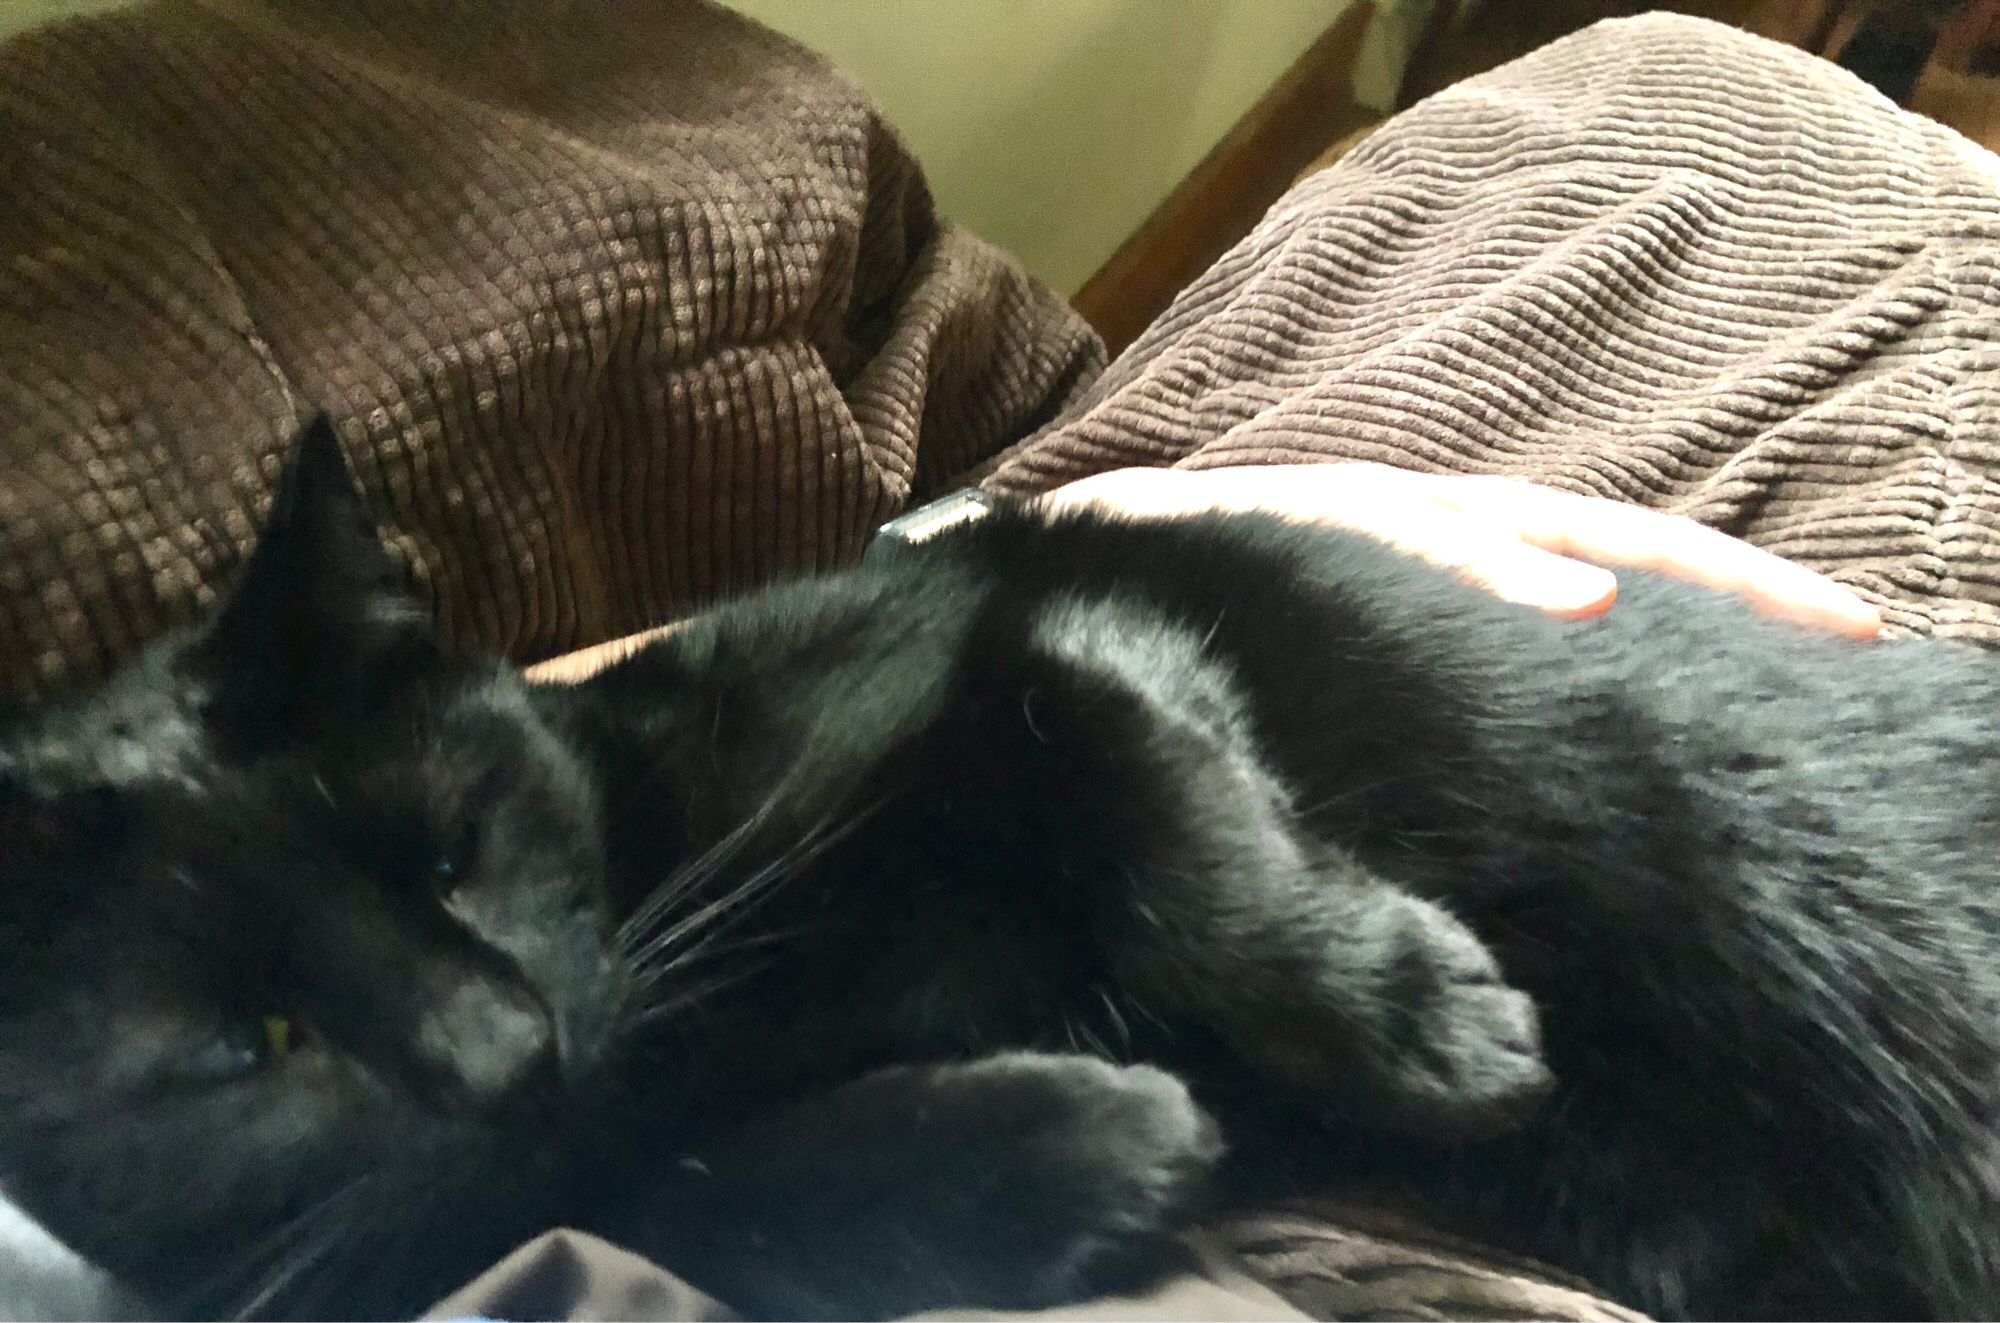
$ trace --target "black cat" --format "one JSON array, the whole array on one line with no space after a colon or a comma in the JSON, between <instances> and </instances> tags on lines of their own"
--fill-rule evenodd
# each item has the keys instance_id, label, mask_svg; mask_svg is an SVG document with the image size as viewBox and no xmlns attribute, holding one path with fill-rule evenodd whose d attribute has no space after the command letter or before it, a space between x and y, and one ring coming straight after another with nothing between
<instances>
[{"instance_id":1,"label":"black cat","mask_svg":"<svg viewBox=\"0 0 2000 1323\"><path fill-rule=\"evenodd\" d=\"M7 1193L131 1292L134 1312L173 1316L399 1317L418 1312L528 1236L563 1223L611 1230L693 1260L700 1279L768 1311L874 1315L951 1302L1039 1305L1126 1280L1152 1265L1158 1237L1191 1209L1221 1146L1179 1081L1153 1068L1025 1052L883 1070L754 1114L681 1104L680 1064L646 1036L659 1007L640 947L656 925L612 908L596 775L560 730L560 695L533 693L503 661L442 657L354 495L329 427L307 431L267 529L234 591L213 619L162 641L101 687L8 721L0 741L0 1162ZM15 1308L68 1299L96 1311L112 1301L86 1281L54 1290L36 1280L0 1279Z\"/></svg>"},{"instance_id":2,"label":"black cat","mask_svg":"<svg viewBox=\"0 0 2000 1323\"><path fill-rule=\"evenodd\" d=\"M2000 1019L2000 659L1966 646L1914 641L1861 644L1771 621L1735 599L1635 573L1604 620L1569 624L1511 605L1364 537L1237 515L1141 523L1003 509L874 567L761 593L704 617L570 694L608 781L619 874L651 878L634 860L701 859L666 908L678 984L721 970L734 983L661 1031L694 1100L779 1096L878 1062L1013 1043L1081 1045L1178 1067L1222 1116L1241 1163L1299 1185L1401 1192L1434 1220L1558 1263L1654 1314L1718 1317L1990 1317L2000 1313ZM686 937L722 906L738 914L710 960ZM1331 1125L1319 1134L1275 1122L1281 1102Z\"/></svg>"},{"instance_id":3,"label":"black cat","mask_svg":"<svg viewBox=\"0 0 2000 1323\"><path fill-rule=\"evenodd\" d=\"M1652 1311L1726 1317L2000 1314L1994 1250L1994 909L1987 892L2000 735L1996 661L1947 644L1851 644L1770 623L1730 600L1634 574L1604 622L1558 624L1357 537L1238 515L1144 525L1005 509L885 563L736 602L577 689L529 692L501 665L444 661L397 592L323 438L220 624L145 661L128 687L16 731L1 833L0 979L0 1147L10 1190L57 1232L178 1311L386 1313L415 1310L513 1239L558 1221L605 1232L762 1313L877 1313L947 1304L1052 1302L1114 1278L1187 1211L1218 1151L1213 1131L1168 1074L1049 1053L1073 1048L1174 1066L1207 1095L1250 1172L1393 1187L1439 1220L1559 1262Z\"/></svg>"}]
</instances>

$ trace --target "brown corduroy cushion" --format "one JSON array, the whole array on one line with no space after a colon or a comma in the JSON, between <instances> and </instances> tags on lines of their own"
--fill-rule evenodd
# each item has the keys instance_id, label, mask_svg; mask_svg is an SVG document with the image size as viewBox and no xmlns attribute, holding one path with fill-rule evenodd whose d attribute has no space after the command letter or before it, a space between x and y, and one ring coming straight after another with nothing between
<instances>
[{"instance_id":1,"label":"brown corduroy cushion","mask_svg":"<svg viewBox=\"0 0 2000 1323\"><path fill-rule=\"evenodd\" d=\"M1840 579L1880 604L1892 628L2000 643L2000 161L1948 129L1895 107L1844 72L1805 54L1699 20L1660 15L1604 23L1424 102L1382 125L1333 168L1301 182L1097 381L1062 425L1019 446L986 480L996 489L1037 491L1110 466L1364 459L1429 471L1502 473L1687 514Z\"/></svg>"},{"instance_id":2,"label":"brown corduroy cushion","mask_svg":"<svg viewBox=\"0 0 2000 1323\"><path fill-rule=\"evenodd\" d=\"M1005 256L936 218L919 170L867 100L813 55L710 4L527 0L484 6L445 0L162 0L24 35L0 47L0 692L33 692L124 658L225 580L263 513L284 439L312 402L331 410L386 533L431 591L451 636L534 658L626 633L775 574L848 562L877 523L1046 419L1101 366L1101 348L1082 320Z\"/></svg>"}]
</instances>

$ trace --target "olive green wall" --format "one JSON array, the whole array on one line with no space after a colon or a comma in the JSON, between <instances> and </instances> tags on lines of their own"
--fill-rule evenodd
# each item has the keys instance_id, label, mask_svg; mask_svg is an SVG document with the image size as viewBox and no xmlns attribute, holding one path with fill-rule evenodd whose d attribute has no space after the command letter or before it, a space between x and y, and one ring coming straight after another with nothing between
<instances>
[{"instance_id":1,"label":"olive green wall","mask_svg":"<svg viewBox=\"0 0 2000 1323\"><path fill-rule=\"evenodd\" d=\"M68 15L83 14L114 7L130 0L0 0L0 39L40 23Z\"/></svg>"},{"instance_id":2,"label":"olive green wall","mask_svg":"<svg viewBox=\"0 0 2000 1323\"><path fill-rule=\"evenodd\" d=\"M924 162L944 212L1023 258L1032 270L1066 293L1073 293L1307 47L1356 0L728 0L734 7L819 50L845 69L881 103ZM0 37L61 15L107 8L127 0L0 0ZM1359 92L1393 84L1399 60L1391 22L1379 26L1356 75ZM1425 0L1391 0L1390 13Z\"/></svg>"},{"instance_id":3,"label":"olive green wall","mask_svg":"<svg viewBox=\"0 0 2000 1323\"><path fill-rule=\"evenodd\" d=\"M1024 259L1032 270L1065 293L1073 293L1353 0L729 0L733 7L821 51L869 91L903 132L930 175L942 211Z\"/></svg>"}]
</instances>

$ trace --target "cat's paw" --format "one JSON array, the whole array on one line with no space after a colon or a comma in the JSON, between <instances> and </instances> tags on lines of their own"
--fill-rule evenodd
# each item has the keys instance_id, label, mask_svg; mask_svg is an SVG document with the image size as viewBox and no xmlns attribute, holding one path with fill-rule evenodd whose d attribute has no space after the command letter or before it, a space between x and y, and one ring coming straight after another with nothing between
<instances>
[{"instance_id":1,"label":"cat's paw","mask_svg":"<svg viewBox=\"0 0 2000 1323\"><path fill-rule=\"evenodd\" d=\"M1003 1159L1007 1169L986 1184L978 1220L988 1240L994 1299L1015 1308L1047 1307L1116 1287L1157 1259L1162 1239L1183 1226L1199 1204L1224 1147L1218 1129L1176 1077L1150 1066L1117 1066L1096 1058L1013 1052L962 1067L966 1107L952 1123L1016 1138Z\"/></svg>"},{"instance_id":2,"label":"cat's paw","mask_svg":"<svg viewBox=\"0 0 2000 1323\"><path fill-rule=\"evenodd\" d=\"M607 1229L614 1238L659 1257L709 1290L757 1316L889 1318L944 1308L1033 1309L1068 1303L1132 1283L1165 1262L1166 1239L1195 1212L1223 1148L1215 1126L1177 1079L1159 1070L1076 1056L1010 1052L978 1060L885 1069L744 1127L734 1137L711 1146Z\"/></svg>"},{"instance_id":3,"label":"cat's paw","mask_svg":"<svg viewBox=\"0 0 2000 1323\"><path fill-rule=\"evenodd\" d=\"M1420 901L1404 933L1406 945L1384 971L1381 995L1389 1006L1404 1008L1387 1016L1372 1046L1383 1076L1387 1105L1408 1127L1423 1132L1468 1136L1500 1132L1518 1123L1551 1092L1554 1081L1543 1056L1537 1008L1529 995L1507 984L1494 956L1468 929Z\"/></svg>"},{"instance_id":4,"label":"cat's paw","mask_svg":"<svg viewBox=\"0 0 2000 1323\"><path fill-rule=\"evenodd\" d=\"M1505 1131L1523 1121L1555 1085L1542 1053L1538 1013L1531 997L1508 984L1492 954L1469 929L1432 904L1386 890L1373 907L1364 930L1329 935L1326 968L1304 993L1299 1015L1274 1016L1255 1049L1265 1064L1304 1087L1323 1093L1339 1118L1438 1139L1472 1138Z\"/></svg>"}]
</instances>

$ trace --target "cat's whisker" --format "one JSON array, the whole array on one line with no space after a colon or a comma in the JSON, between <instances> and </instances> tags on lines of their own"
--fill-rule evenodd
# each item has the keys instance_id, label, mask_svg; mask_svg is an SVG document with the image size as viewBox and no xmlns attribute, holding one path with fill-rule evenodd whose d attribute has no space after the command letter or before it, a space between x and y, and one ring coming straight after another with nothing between
<instances>
[{"instance_id":1,"label":"cat's whisker","mask_svg":"<svg viewBox=\"0 0 2000 1323\"><path fill-rule=\"evenodd\" d=\"M748 972L738 972L715 977L689 986L675 997L627 1017L620 1021L621 1029L630 1032L649 1028L692 1011L711 998L736 985L748 976Z\"/></svg>"},{"instance_id":2,"label":"cat's whisker","mask_svg":"<svg viewBox=\"0 0 2000 1323\"><path fill-rule=\"evenodd\" d=\"M771 930L723 942L725 935L775 893L779 885L863 824L886 801L878 799L833 828L831 816L799 836L788 848L727 893L703 905L645 943L626 957L634 992L643 993L702 959L741 953L789 940L803 930L796 927ZM699 983L669 1000L636 1010L627 1021L628 1027L650 1024L691 1006L759 972L767 962L756 962L738 971ZM692 937L693 945L677 950Z\"/></svg>"},{"instance_id":3,"label":"cat's whisker","mask_svg":"<svg viewBox=\"0 0 2000 1323\"><path fill-rule=\"evenodd\" d=\"M617 936L621 948L629 947L633 942L647 940L652 930L672 908L714 878L742 847L747 839L752 821L748 821L720 839L701 855L677 868L633 913L620 927Z\"/></svg>"},{"instance_id":4,"label":"cat's whisker","mask_svg":"<svg viewBox=\"0 0 2000 1323\"><path fill-rule=\"evenodd\" d=\"M838 837L829 834L825 840L810 849L794 849L756 870L736 888L699 907L637 949L628 958L629 966L639 969L673 952L677 946L694 937L698 942L725 932L751 915L777 891L779 884L794 875Z\"/></svg>"},{"instance_id":5,"label":"cat's whisker","mask_svg":"<svg viewBox=\"0 0 2000 1323\"><path fill-rule=\"evenodd\" d=\"M698 858L685 865L662 887L661 891L684 890L685 886L677 881L686 870L700 870L704 863L717 862L731 850L741 845L751 832L768 818L792 787L803 769L796 766L777 781L749 814ZM664 763L656 761L624 788L617 803L609 805L612 818L627 816L638 799L662 781L666 769ZM639 922L645 909L659 905L660 897L657 891L627 922L627 927Z\"/></svg>"},{"instance_id":6,"label":"cat's whisker","mask_svg":"<svg viewBox=\"0 0 2000 1323\"><path fill-rule=\"evenodd\" d=\"M631 968L630 987L638 993L700 962L783 944L811 931L805 924L769 930L723 942L720 933L713 933L701 939L689 948L655 964Z\"/></svg>"},{"instance_id":7,"label":"cat's whisker","mask_svg":"<svg viewBox=\"0 0 2000 1323\"><path fill-rule=\"evenodd\" d=\"M756 870L735 887L696 908L630 954L629 964L644 964L712 925L716 925L746 913L771 892L776 881L789 874L797 867L787 853Z\"/></svg>"},{"instance_id":8,"label":"cat's whisker","mask_svg":"<svg viewBox=\"0 0 2000 1323\"><path fill-rule=\"evenodd\" d=\"M1130 1054L1133 1047L1133 1038L1129 1024L1117 1004L1117 1000L1109 989L1100 984L1093 987L1103 1004L1111 1024L1115 1026L1121 1046L1121 1056Z\"/></svg>"},{"instance_id":9,"label":"cat's whisker","mask_svg":"<svg viewBox=\"0 0 2000 1323\"><path fill-rule=\"evenodd\" d=\"M681 865L619 925L618 937L621 947L645 935L667 910L716 874L746 845L755 831L767 821L778 805L792 778L788 775L779 781L750 814L696 858Z\"/></svg>"},{"instance_id":10,"label":"cat's whisker","mask_svg":"<svg viewBox=\"0 0 2000 1323\"><path fill-rule=\"evenodd\" d=\"M620 1019L620 1029L629 1032L656 1026L661 1022L692 1012L713 997L753 977L768 967L769 961L748 962L728 972L680 987L673 997L628 1013Z\"/></svg>"},{"instance_id":11,"label":"cat's whisker","mask_svg":"<svg viewBox=\"0 0 2000 1323\"><path fill-rule=\"evenodd\" d=\"M259 1318L267 1306L313 1274L323 1270L346 1238L346 1228L333 1223L321 1223L314 1230L308 1243L290 1253L267 1278L231 1315L236 1321ZM307 1242L308 1236L303 1234L297 1239Z\"/></svg>"},{"instance_id":12,"label":"cat's whisker","mask_svg":"<svg viewBox=\"0 0 2000 1323\"><path fill-rule=\"evenodd\" d=\"M1206 653L1219 633L1227 614L1227 608L1219 608L1214 621L1204 635L1200 645L1200 651Z\"/></svg>"},{"instance_id":13,"label":"cat's whisker","mask_svg":"<svg viewBox=\"0 0 2000 1323\"><path fill-rule=\"evenodd\" d=\"M1126 1009L1145 1022L1161 1035L1170 1040L1174 1037L1172 1026L1143 1000L1129 992L1122 994Z\"/></svg>"},{"instance_id":14,"label":"cat's whisker","mask_svg":"<svg viewBox=\"0 0 2000 1323\"><path fill-rule=\"evenodd\" d=\"M312 1216L302 1219L282 1247L276 1248L270 1257L276 1259L230 1314L238 1320L258 1317L274 1302L299 1285L307 1276L324 1270L351 1233L347 1225L334 1214L352 1200L337 1195L322 1202ZM349 1196L363 1184L358 1181L340 1193Z\"/></svg>"},{"instance_id":15,"label":"cat's whisker","mask_svg":"<svg viewBox=\"0 0 2000 1323\"><path fill-rule=\"evenodd\" d=\"M1406 783L1409 777L1401 775L1348 784L1336 793L1323 797L1306 806L1292 808L1292 816L1301 821L1308 821L1333 809L1361 800L1373 797Z\"/></svg>"},{"instance_id":16,"label":"cat's whisker","mask_svg":"<svg viewBox=\"0 0 2000 1323\"><path fill-rule=\"evenodd\" d=\"M679 867L665 882L635 908L620 926L617 935L620 947L629 948L633 942L642 941L663 915L727 866L771 822L781 806L794 800L800 783L810 783L815 762L809 738L790 768L772 785L750 813L697 858ZM826 844L839 840L879 809L883 801L879 800L850 816L848 824ZM839 811L837 806L829 809L827 817L799 837L787 852L811 841Z\"/></svg>"},{"instance_id":17,"label":"cat's whisker","mask_svg":"<svg viewBox=\"0 0 2000 1323\"><path fill-rule=\"evenodd\" d=\"M883 796L847 816L836 826L831 814L800 835L774 859L754 871L742 883L696 909L627 953L628 964L642 965L712 924L738 922L771 894L780 883L800 871L866 823L888 800Z\"/></svg>"},{"instance_id":18,"label":"cat's whisker","mask_svg":"<svg viewBox=\"0 0 2000 1323\"><path fill-rule=\"evenodd\" d=\"M797 934L797 929L776 929L723 942L732 927L754 913L789 878L866 821L884 802L880 800L849 816L836 828L830 816L800 836L786 849L725 894L705 903L626 955L627 966L633 973L632 990L643 994L673 975L684 972L698 960L740 953L781 942ZM763 960L688 986L664 1001L637 1007L621 1019L625 1029L637 1029L679 1014L762 971L768 962Z\"/></svg>"},{"instance_id":19,"label":"cat's whisker","mask_svg":"<svg viewBox=\"0 0 2000 1323\"><path fill-rule=\"evenodd\" d=\"M366 1174L351 1179L309 1207L261 1235L223 1267L184 1294L189 1303L178 1312L191 1314L199 1301L240 1300L228 1313L233 1318L253 1317L305 1275L325 1263L347 1233L345 1225L336 1221L336 1215L368 1188L373 1176ZM300 1249L310 1239L314 1242L309 1249Z\"/></svg>"}]
</instances>

